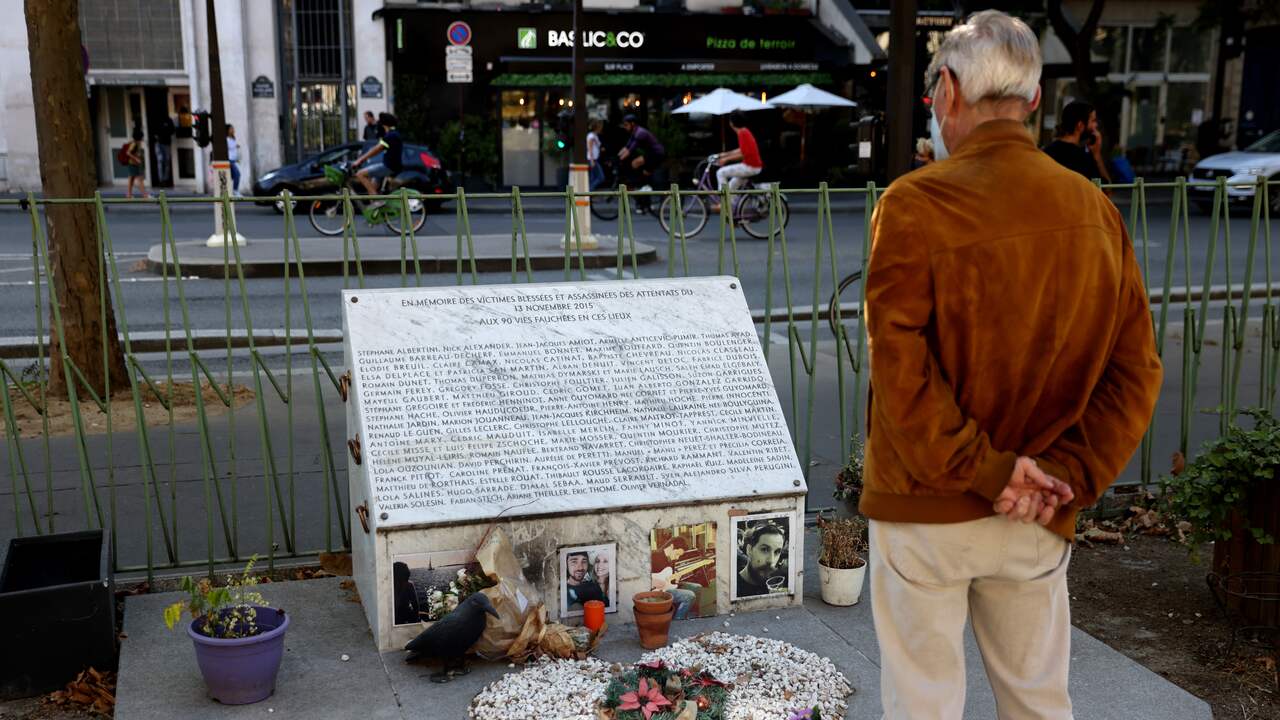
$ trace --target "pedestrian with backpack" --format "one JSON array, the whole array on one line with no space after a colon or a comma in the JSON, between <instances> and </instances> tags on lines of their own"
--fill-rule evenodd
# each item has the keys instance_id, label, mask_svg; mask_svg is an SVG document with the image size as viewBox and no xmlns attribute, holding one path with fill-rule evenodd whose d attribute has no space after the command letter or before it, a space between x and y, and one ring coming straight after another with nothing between
<instances>
[{"instance_id":1,"label":"pedestrian with backpack","mask_svg":"<svg viewBox=\"0 0 1280 720\"><path fill-rule=\"evenodd\" d=\"M126 194L126 198L133 199L135 185L143 198L150 198L145 186L145 174L144 157L145 147L143 143L144 134L140 128L135 128L132 134L132 141L123 146L118 153L117 160L128 168L128 182Z\"/></svg>"}]
</instances>

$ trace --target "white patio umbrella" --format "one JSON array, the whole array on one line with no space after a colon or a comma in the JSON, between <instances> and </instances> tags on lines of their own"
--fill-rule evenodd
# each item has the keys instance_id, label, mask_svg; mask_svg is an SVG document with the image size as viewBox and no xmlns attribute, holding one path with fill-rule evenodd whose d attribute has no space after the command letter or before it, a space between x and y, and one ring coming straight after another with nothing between
<instances>
[{"instance_id":1,"label":"white patio umbrella","mask_svg":"<svg viewBox=\"0 0 1280 720\"><path fill-rule=\"evenodd\" d=\"M769 109L768 105L753 97L724 88L717 88L706 95L690 102L674 110L672 114L707 114L722 117L736 111L741 111L745 112ZM722 151L725 145L725 137L724 124L722 119L721 128Z\"/></svg>"},{"instance_id":2,"label":"white patio umbrella","mask_svg":"<svg viewBox=\"0 0 1280 720\"><path fill-rule=\"evenodd\" d=\"M791 90L771 98L766 105L773 107L789 107L807 109L805 110L832 107L856 107L858 103L818 88L808 83L804 83Z\"/></svg>"},{"instance_id":3,"label":"white patio umbrella","mask_svg":"<svg viewBox=\"0 0 1280 720\"><path fill-rule=\"evenodd\" d=\"M674 110L672 114L706 114L720 116L729 114L735 111L752 111L769 109L768 105L755 98L724 88L717 88L706 95L690 102Z\"/></svg>"},{"instance_id":4,"label":"white patio umbrella","mask_svg":"<svg viewBox=\"0 0 1280 720\"><path fill-rule=\"evenodd\" d=\"M858 103L818 88L806 82L769 100L767 105L776 108L792 108L800 110L806 114L802 116L800 162L804 162L807 131L807 113L821 108L843 107L847 108L856 107Z\"/></svg>"}]
</instances>

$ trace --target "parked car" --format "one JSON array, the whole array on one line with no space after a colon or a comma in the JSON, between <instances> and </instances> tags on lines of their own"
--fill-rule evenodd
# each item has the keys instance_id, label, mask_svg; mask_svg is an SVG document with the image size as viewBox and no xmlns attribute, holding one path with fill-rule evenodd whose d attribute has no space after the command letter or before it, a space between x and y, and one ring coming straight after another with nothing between
<instances>
[{"instance_id":1,"label":"parked car","mask_svg":"<svg viewBox=\"0 0 1280 720\"><path fill-rule=\"evenodd\" d=\"M272 198L287 190L297 195L322 194L336 189L326 180L323 170L325 166L353 160L370 147L368 143L352 142L329 148L305 160L264 173L253 182L252 193L255 197L266 198L257 202L261 205L274 205L277 212L283 213L283 202ZM453 193L452 185L438 158L425 146L405 143L402 156L404 170L398 177L403 184L427 196Z\"/></svg>"},{"instance_id":2,"label":"parked car","mask_svg":"<svg viewBox=\"0 0 1280 720\"><path fill-rule=\"evenodd\" d=\"M1257 176L1263 176L1272 181L1280 181L1280 129L1264 136L1242 150L1214 155L1203 159L1192 169L1191 180L1196 183L1190 187L1190 197L1201 210L1211 211L1215 187L1209 182L1215 182L1220 177L1226 177L1228 182L1227 195L1231 202L1253 202L1256 187L1250 186L1231 187L1230 183L1255 182ZM1271 183L1267 191L1272 213L1280 213L1280 183Z\"/></svg>"}]
</instances>

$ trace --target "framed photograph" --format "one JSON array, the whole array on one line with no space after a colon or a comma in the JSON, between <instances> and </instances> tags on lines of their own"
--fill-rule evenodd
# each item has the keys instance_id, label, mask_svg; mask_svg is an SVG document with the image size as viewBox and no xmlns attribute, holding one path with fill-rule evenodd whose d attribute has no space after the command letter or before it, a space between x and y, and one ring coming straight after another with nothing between
<instances>
[{"instance_id":1,"label":"framed photograph","mask_svg":"<svg viewBox=\"0 0 1280 720\"><path fill-rule=\"evenodd\" d=\"M734 573L731 579L731 600L746 599L776 594L795 594L795 578L794 544L796 517L794 511L740 516L731 519L735 560Z\"/></svg>"},{"instance_id":2,"label":"framed photograph","mask_svg":"<svg viewBox=\"0 0 1280 720\"><path fill-rule=\"evenodd\" d=\"M583 603L592 600L604 601L606 613L618 612L616 567L617 551L616 543L596 545L566 547L559 550L560 584L560 618L583 616Z\"/></svg>"},{"instance_id":3,"label":"framed photograph","mask_svg":"<svg viewBox=\"0 0 1280 720\"><path fill-rule=\"evenodd\" d=\"M481 572L474 560L472 551L461 551L403 554L395 557L392 565L393 625L405 625L436 621L448 614L467 596L491 584Z\"/></svg>"},{"instance_id":4,"label":"framed photograph","mask_svg":"<svg viewBox=\"0 0 1280 720\"><path fill-rule=\"evenodd\" d=\"M717 615L716 522L652 529L650 541L651 558L650 565L652 590L662 590L672 593L675 611L674 619L685 619L691 617L708 617Z\"/></svg>"}]
</instances>

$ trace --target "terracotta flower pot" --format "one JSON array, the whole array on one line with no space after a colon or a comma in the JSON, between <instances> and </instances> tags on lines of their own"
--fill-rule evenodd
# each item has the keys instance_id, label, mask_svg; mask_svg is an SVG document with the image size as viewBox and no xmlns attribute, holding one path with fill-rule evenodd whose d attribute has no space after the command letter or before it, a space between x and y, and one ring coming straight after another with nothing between
<instances>
[{"instance_id":1,"label":"terracotta flower pot","mask_svg":"<svg viewBox=\"0 0 1280 720\"><path fill-rule=\"evenodd\" d=\"M636 612L635 619L641 646L646 649L657 649L667 645L670 625L674 614L674 608L669 608L666 612L659 614Z\"/></svg>"},{"instance_id":2,"label":"terracotta flower pot","mask_svg":"<svg viewBox=\"0 0 1280 720\"><path fill-rule=\"evenodd\" d=\"M670 593L663 591L640 592L633 596L633 605L636 616L643 614L650 615L661 615L672 610L673 598Z\"/></svg>"}]
</instances>

